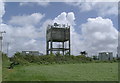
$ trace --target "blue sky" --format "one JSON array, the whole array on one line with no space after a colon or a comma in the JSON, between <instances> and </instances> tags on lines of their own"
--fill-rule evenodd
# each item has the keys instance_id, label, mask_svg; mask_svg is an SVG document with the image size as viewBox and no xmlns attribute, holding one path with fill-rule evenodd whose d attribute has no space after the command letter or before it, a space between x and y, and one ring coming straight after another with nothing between
<instances>
[{"instance_id":1,"label":"blue sky","mask_svg":"<svg viewBox=\"0 0 120 83\"><path fill-rule=\"evenodd\" d=\"M3 18L3 20L6 24L7 22L7 21L11 19L12 16L24 15L24 14L28 15L34 13L39 12L46 15L45 16L45 17L43 21L47 19L53 19L62 12L74 12L76 20L76 25L77 23L76 27L83 23L85 23L87 20L87 18L94 18L98 16L96 11L92 10L93 11L84 12L80 12L79 8L77 7L73 7L75 6L68 5L62 2L51 2L50 5L49 5L46 7L41 6L33 4L34 5L26 6L20 6L20 3L16 2L6 2L5 8L6 10L6 12ZM117 20L118 16L110 15L106 16L100 16L106 18L110 18L112 20L115 27L116 28L118 28L118 24ZM113 2L108 2L111 3ZM99 3L101 3L100 1ZM105 1L104 3L106 3Z\"/></svg>"},{"instance_id":2,"label":"blue sky","mask_svg":"<svg viewBox=\"0 0 120 83\"><path fill-rule=\"evenodd\" d=\"M41 3L29 3L21 5L20 6L21 2L6 2L4 7L5 13L2 18L3 22L1 23L6 24L7 28L3 30L7 30L10 29L12 32L17 31L15 32L19 31L22 32L21 29L22 28L26 30L28 26L26 26L20 25L22 26L15 25L14 27L15 22L11 23L9 22L12 21L13 21L13 17L19 18L20 21L22 17L22 20L28 19L26 18L30 16L33 14L37 13L37 14L40 18L39 17L39 22L36 24L31 25L30 27L34 27L33 31L37 31L36 33L40 34L44 34L42 32L44 31L43 27L45 22L49 20L55 20L56 17L58 20L56 21L62 22L62 20L59 20L60 17L59 16L65 15L70 16L72 15L71 19L75 24L76 25L71 24L71 25L75 31L73 33L74 38L72 39L78 41L78 42L75 46L75 41L73 41L72 45L72 47L77 50L73 51L73 54L78 54L80 51L87 50L92 53L94 54L92 50L91 52L91 49L95 49L98 52L102 51L107 48L100 48L102 47L100 46L94 48L88 49L89 45L88 47L85 47L86 44L88 43L88 44L92 45L92 40L94 40L95 39L90 39L91 43L89 43L89 35L83 32L86 30L89 30L90 27L94 29L92 31L96 30L94 33L99 32L97 34L105 32L101 37L105 39L103 43L103 39L98 41L97 37L96 40L96 44L100 43L100 41L102 41L101 44L107 43L105 41L110 41L112 42L112 38L114 39L115 38L113 37L112 37L109 39L108 40L106 34L109 35L113 34L114 37L117 38L116 35L116 30L118 27L118 16L116 10L117 12L117 3L109 2L99 2L94 4L88 3L74 3L66 2L68 3L60 2L51 2L45 5L41 5ZM41 44L45 44L45 38L43 37L37 37L29 38L28 41L23 39L25 38L24 37L19 35L18 37L21 37L21 40L19 40L21 43L15 44L12 45L13 42L11 42L12 40L4 40L12 43L11 44L10 50L12 55L13 52L25 50L35 50L33 49L31 49L33 42L37 42L35 43L34 44L37 46L41 43ZM26 45L26 41L31 43L31 47L24 49L23 50L24 46L23 46L19 48L17 47L16 49L14 46L22 43L22 42ZM113 46L116 46L117 42L116 40L116 42L115 44L113 43L109 43L107 49L108 47L109 49L105 51L111 51L115 52L116 51L115 47L113 50L112 48ZM45 45L44 47L36 47L39 49L36 49L40 51L45 54ZM18 41L14 36L13 36L11 32L9 37L12 39ZM101 30L102 28L103 26L105 28L106 32ZM101 26L101 29L99 29L97 31L97 24L98 22L98 28ZM78 45L80 45L79 48L74 48ZM88 38L86 42L84 38ZM41 51L41 49L44 49L44 50ZM11 27L8 28L8 25L9 26ZM111 31L111 32L107 32L107 31ZM87 33L91 33L93 32L89 32ZM99 23L104 22L101 24ZM111 27L113 28L108 28ZM85 37L83 36L86 35ZM65 18L67 18L66 16ZM69 21L68 19L67 21ZM94 25L95 23L95 27ZM108 34L106 33L110 33ZM86 43L84 43L85 41ZM93 46L95 46L94 44ZM109 48L110 46L111 48ZM23 17L24 16L26 17ZM17 19L16 20L17 22ZM34 22L34 19L33 20ZM97 20L97 23L96 22ZM110 25L112 26L109 26ZM102 31L99 31L100 30ZM39 33L40 32L42 33ZM80 40L81 39L83 40Z\"/></svg>"}]
</instances>

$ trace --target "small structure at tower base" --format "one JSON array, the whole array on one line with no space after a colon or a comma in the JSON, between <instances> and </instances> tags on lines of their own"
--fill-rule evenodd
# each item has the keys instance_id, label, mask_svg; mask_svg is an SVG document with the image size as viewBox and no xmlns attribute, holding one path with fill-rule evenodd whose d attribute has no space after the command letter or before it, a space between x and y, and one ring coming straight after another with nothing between
<instances>
[{"instance_id":1,"label":"small structure at tower base","mask_svg":"<svg viewBox=\"0 0 120 83\"><path fill-rule=\"evenodd\" d=\"M113 60L113 53L111 52L100 52L98 57L100 61L101 60L104 61Z\"/></svg>"}]
</instances>

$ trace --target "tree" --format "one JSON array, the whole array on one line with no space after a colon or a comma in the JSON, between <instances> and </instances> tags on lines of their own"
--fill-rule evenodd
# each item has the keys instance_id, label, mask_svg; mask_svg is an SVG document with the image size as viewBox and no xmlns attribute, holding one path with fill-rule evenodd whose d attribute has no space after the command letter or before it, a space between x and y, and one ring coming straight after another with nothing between
<instances>
[{"instance_id":1,"label":"tree","mask_svg":"<svg viewBox=\"0 0 120 83\"><path fill-rule=\"evenodd\" d=\"M86 54L87 56L87 52L85 51L81 51L80 54L85 56Z\"/></svg>"},{"instance_id":2,"label":"tree","mask_svg":"<svg viewBox=\"0 0 120 83\"><path fill-rule=\"evenodd\" d=\"M67 52L66 51L65 55L69 55L71 53Z\"/></svg>"},{"instance_id":3,"label":"tree","mask_svg":"<svg viewBox=\"0 0 120 83\"><path fill-rule=\"evenodd\" d=\"M97 56L93 56L93 60L98 60Z\"/></svg>"}]
</instances>

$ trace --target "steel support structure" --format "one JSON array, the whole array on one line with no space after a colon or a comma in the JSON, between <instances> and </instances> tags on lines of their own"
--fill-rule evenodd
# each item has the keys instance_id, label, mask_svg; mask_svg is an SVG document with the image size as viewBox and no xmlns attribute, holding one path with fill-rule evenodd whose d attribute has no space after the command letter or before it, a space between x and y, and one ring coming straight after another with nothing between
<instances>
[{"instance_id":1,"label":"steel support structure","mask_svg":"<svg viewBox=\"0 0 120 83\"><path fill-rule=\"evenodd\" d=\"M70 47L71 49L70 45L71 47L70 40L70 32L69 35L69 40L66 41L56 41L62 43L62 47L54 48L53 45L54 44L57 42L52 40L53 39L49 40L47 38L47 30L46 32L46 55L49 55L53 53L53 51L59 51L59 53L62 52L62 55L65 55L66 52L69 52L69 56L71 52ZM68 41L68 42L67 45L68 43L68 48L65 47L65 43ZM52 29L51 29L50 33L52 33ZM50 38L52 38L52 34L50 36ZM70 31L70 26L69 28L69 33ZM64 33L64 35L65 35L65 34Z\"/></svg>"}]
</instances>

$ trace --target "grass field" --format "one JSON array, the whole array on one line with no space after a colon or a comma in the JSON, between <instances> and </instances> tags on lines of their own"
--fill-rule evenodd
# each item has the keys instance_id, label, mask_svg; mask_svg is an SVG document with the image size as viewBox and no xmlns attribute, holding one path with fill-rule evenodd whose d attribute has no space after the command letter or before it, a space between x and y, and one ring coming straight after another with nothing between
<instances>
[{"instance_id":1,"label":"grass field","mask_svg":"<svg viewBox=\"0 0 120 83\"><path fill-rule=\"evenodd\" d=\"M79 64L62 64L46 65L40 65L34 64L27 66L17 66L13 69L9 70L10 69L3 68L4 71L3 76L3 80L6 81L117 81L118 79L118 63L83 63Z\"/></svg>"},{"instance_id":2,"label":"grass field","mask_svg":"<svg viewBox=\"0 0 120 83\"><path fill-rule=\"evenodd\" d=\"M2 64L1 66L2 63L0 61L0 83L2 80Z\"/></svg>"},{"instance_id":3,"label":"grass field","mask_svg":"<svg viewBox=\"0 0 120 83\"><path fill-rule=\"evenodd\" d=\"M0 54L0 83L1 83L2 79L2 64L1 53Z\"/></svg>"}]
</instances>

